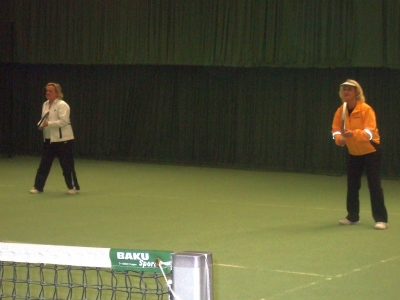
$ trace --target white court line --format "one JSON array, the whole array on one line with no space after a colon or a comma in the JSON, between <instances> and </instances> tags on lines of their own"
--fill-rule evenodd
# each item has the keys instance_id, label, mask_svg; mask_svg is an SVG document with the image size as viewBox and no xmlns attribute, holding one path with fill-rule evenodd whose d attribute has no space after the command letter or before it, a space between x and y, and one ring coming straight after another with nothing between
<instances>
[{"instance_id":1,"label":"white court line","mask_svg":"<svg viewBox=\"0 0 400 300\"><path fill-rule=\"evenodd\" d=\"M303 206L289 205L271 204L263 203L247 202L243 202L242 204L258 206L278 207L285 208L290 208L297 209L295 208L308 209L318 210L337 211L345 211L345 209L326 208L320 207L311 207ZM224 201L217 201L213 200L209 202L216 203L222 203L224 202L228 203L230 202ZM367 213L371 213L371 211L369 210L360 210L360 212ZM400 216L400 213L391 213L389 212L388 214L394 216L392 215ZM242 202L235 202L240 204Z\"/></svg>"},{"instance_id":2,"label":"white court line","mask_svg":"<svg viewBox=\"0 0 400 300\"><path fill-rule=\"evenodd\" d=\"M275 272L291 274L304 275L308 276L325 277L329 277L329 278L333 276L319 274L311 273L298 272L290 271L278 270L274 270Z\"/></svg>"},{"instance_id":3,"label":"white court line","mask_svg":"<svg viewBox=\"0 0 400 300\"><path fill-rule=\"evenodd\" d=\"M176 197L172 196L167 196L149 195L138 194L130 193L109 193L109 195L129 196L136 197L141 197L154 198L171 199L178 199L185 200L185 198Z\"/></svg>"},{"instance_id":4,"label":"white court line","mask_svg":"<svg viewBox=\"0 0 400 300\"><path fill-rule=\"evenodd\" d=\"M248 267L234 265L224 264L214 264L214 265L226 267L238 268L242 268L245 269Z\"/></svg>"},{"instance_id":5,"label":"white court line","mask_svg":"<svg viewBox=\"0 0 400 300\"><path fill-rule=\"evenodd\" d=\"M268 204L264 203L244 202L236 202L234 203L241 204L260 206L277 207L287 208L291 208L296 209L294 208L310 209L317 210L338 211L345 211L345 209L326 208L320 207L310 207L300 206L288 205ZM109 193L109 195L113 195L128 196L137 197L158 198L168 199L181 200L186 200L190 198L171 196L149 195L125 193ZM227 201L222 201L211 200L205 202L218 203L232 203ZM387 213L392 216L394 215L399 216L400 216L400 213ZM359 211L365 213L371 213L371 211L363 210Z\"/></svg>"},{"instance_id":6,"label":"white court line","mask_svg":"<svg viewBox=\"0 0 400 300\"><path fill-rule=\"evenodd\" d=\"M275 270L270 270L268 271L283 273L301 275L311 276L322 277L327 277L331 278L333 276L319 274L311 273L299 272L293 271ZM213 265L225 267L238 268L249 269L248 267L235 265L225 264L215 264Z\"/></svg>"},{"instance_id":7,"label":"white court line","mask_svg":"<svg viewBox=\"0 0 400 300\"><path fill-rule=\"evenodd\" d=\"M323 277L326 279L322 280L314 281L310 283L298 286L299 287L294 288L278 293L266 298L261 299L264 300L268 300L275 299L284 295L293 294L294 292L308 288L335 278L342 278L353 274L357 272L361 272L368 269L378 265L381 263L385 263L393 261L400 259L400 256L392 257L380 260L380 261L375 263L366 265L359 268L357 268L345 273L334 275L336 276L330 276L318 274L310 273L297 272L277 270L272 270L272 271L290 274L302 275L311 276ZM232 267L238 268L251 269L244 266L238 266L226 264L214 264L219 266Z\"/></svg>"},{"instance_id":8,"label":"white court line","mask_svg":"<svg viewBox=\"0 0 400 300\"><path fill-rule=\"evenodd\" d=\"M252 202L236 202L237 204L241 204L257 206L279 207L284 208L297 208L308 209L323 210L327 210L342 211L346 209L343 209L328 208L318 207L311 207L296 205L292 205L272 204L262 203ZM231 202L225 201L217 201L213 200L209 202L218 203L222 203L224 202L229 203Z\"/></svg>"},{"instance_id":9,"label":"white court line","mask_svg":"<svg viewBox=\"0 0 400 300\"><path fill-rule=\"evenodd\" d=\"M395 257L390 258L386 259L380 261L383 263L385 263L391 261L396 260L400 258L400 256L397 256Z\"/></svg>"}]
</instances>

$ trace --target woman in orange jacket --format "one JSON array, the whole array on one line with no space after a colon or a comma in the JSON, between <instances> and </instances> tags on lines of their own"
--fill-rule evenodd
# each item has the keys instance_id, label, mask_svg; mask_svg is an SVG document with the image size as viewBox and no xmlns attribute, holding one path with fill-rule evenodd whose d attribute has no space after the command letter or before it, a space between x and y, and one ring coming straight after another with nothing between
<instances>
[{"instance_id":1,"label":"woman in orange jacket","mask_svg":"<svg viewBox=\"0 0 400 300\"><path fill-rule=\"evenodd\" d=\"M340 85L339 95L343 103L346 102L347 117L344 126L342 126L342 114L344 105L340 106L335 113L332 125L332 132L335 143L339 146L346 146L349 153L347 161L347 210L348 214L346 218L338 222L343 225L352 225L359 224L359 213L360 209L359 196L359 191L361 187L361 178L365 169L369 188L372 212L375 223L375 229L387 229L388 216L384 201L384 197L380 175L382 155L382 151L380 147L380 137L376 123L376 118L375 113L371 106L365 103L365 98L360 84L354 80L349 79Z\"/></svg>"}]
</instances>

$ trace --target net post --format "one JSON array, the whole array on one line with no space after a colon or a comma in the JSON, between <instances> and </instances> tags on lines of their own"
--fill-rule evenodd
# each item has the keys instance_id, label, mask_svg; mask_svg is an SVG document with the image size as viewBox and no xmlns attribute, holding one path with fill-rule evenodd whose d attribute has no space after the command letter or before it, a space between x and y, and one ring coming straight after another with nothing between
<instances>
[{"instance_id":1,"label":"net post","mask_svg":"<svg viewBox=\"0 0 400 300\"><path fill-rule=\"evenodd\" d=\"M187 251L183 252L175 253L172 256L172 279L174 292L180 300L213 300L213 287L212 283L213 279L213 270L212 253L208 252L192 251Z\"/></svg>"}]
</instances>

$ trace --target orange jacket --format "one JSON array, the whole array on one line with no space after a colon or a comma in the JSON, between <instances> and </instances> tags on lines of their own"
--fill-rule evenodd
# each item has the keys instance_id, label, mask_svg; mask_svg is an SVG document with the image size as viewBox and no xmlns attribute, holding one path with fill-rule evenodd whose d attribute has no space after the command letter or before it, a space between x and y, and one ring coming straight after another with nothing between
<instances>
[{"instance_id":1,"label":"orange jacket","mask_svg":"<svg viewBox=\"0 0 400 300\"><path fill-rule=\"evenodd\" d=\"M374 110L367 103L357 102L350 116L347 115L345 127L348 129L353 131L353 137L349 138L346 138L346 145L350 154L353 155L362 155L374 152L376 151L375 147L371 144L371 141L376 144L380 144L380 138L376 122L376 118ZM332 127L332 134L336 144L339 145L339 141L341 138L341 120L343 105L337 109L337 110L334 116Z\"/></svg>"}]
</instances>

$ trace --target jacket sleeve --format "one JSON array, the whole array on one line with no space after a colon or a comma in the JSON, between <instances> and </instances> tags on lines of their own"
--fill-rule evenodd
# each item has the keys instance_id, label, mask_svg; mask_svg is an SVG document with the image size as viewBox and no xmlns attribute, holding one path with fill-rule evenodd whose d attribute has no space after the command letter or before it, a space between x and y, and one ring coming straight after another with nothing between
<instances>
[{"instance_id":1,"label":"jacket sleeve","mask_svg":"<svg viewBox=\"0 0 400 300\"><path fill-rule=\"evenodd\" d=\"M336 145L339 145L339 141L340 141L342 137L341 132L341 112L342 110L340 106L335 113L334 116L332 124L332 134L333 138L335 141Z\"/></svg>"},{"instance_id":2,"label":"jacket sleeve","mask_svg":"<svg viewBox=\"0 0 400 300\"><path fill-rule=\"evenodd\" d=\"M58 116L58 120L54 121L49 121L48 124L49 127L64 127L70 124L70 110L69 105L65 102L61 102L63 103L59 103L57 109Z\"/></svg>"},{"instance_id":3,"label":"jacket sleeve","mask_svg":"<svg viewBox=\"0 0 400 300\"><path fill-rule=\"evenodd\" d=\"M374 110L371 107L367 106L369 107L363 109L362 113L363 123L363 128L361 129L356 129L353 131L354 139L357 141L365 141L372 140L377 129L376 126L376 118Z\"/></svg>"}]
</instances>

